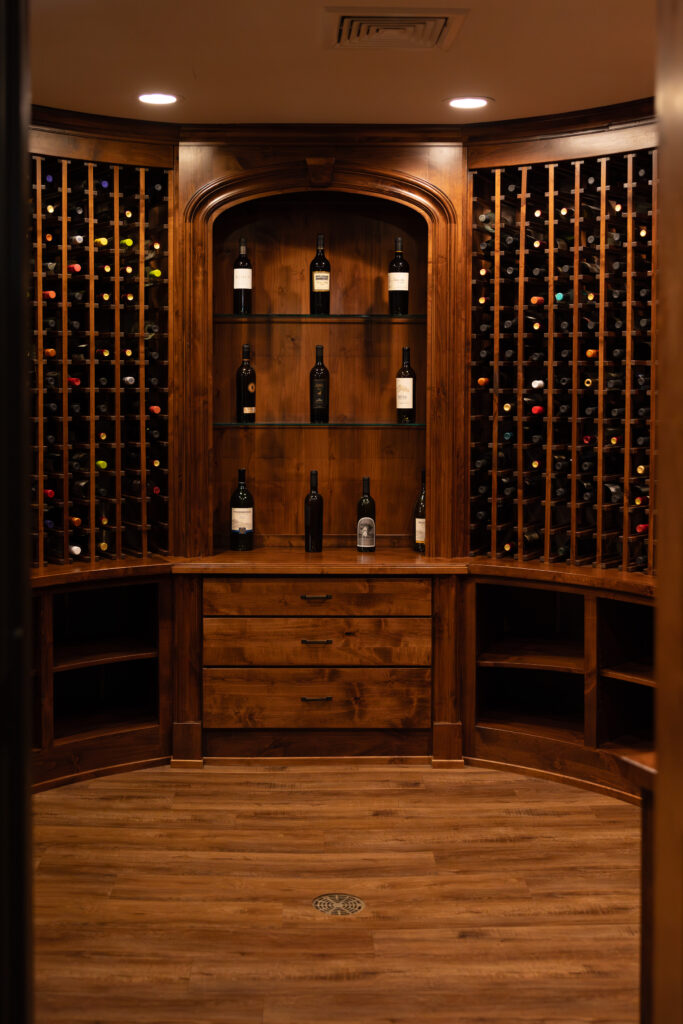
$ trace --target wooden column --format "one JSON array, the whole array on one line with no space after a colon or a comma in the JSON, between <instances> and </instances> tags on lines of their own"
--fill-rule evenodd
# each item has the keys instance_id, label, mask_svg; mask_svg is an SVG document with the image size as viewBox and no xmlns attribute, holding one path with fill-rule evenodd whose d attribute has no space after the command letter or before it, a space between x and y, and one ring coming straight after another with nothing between
<instances>
[{"instance_id":1,"label":"wooden column","mask_svg":"<svg viewBox=\"0 0 683 1024\"><path fill-rule=\"evenodd\" d=\"M659 559L656 640L657 704L656 717L658 772L655 814L654 897L654 1024L670 1024L683 1019L683 658L683 529L681 515L683 504L683 405L681 398L683 375L683 348L680 341L683 328L683 201L680 190L683 167L683 4L674 0L660 0L659 49L657 99L661 136L660 161L659 281L658 346L659 359L658 434L658 543L665 557Z\"/></svg>"},{"instance_id":2,"label":"wooden column","mask_svg":"<svg viewBox=\"0 0 683 1024\"><path fill-rule=\"evenodd\" d=\"M30 763L29 607L28 598L29 545L28 414L26 387L26 310L28 249L26 239L28 195L27 136L29 93L26 51L26 9L23 0L4 0L0 6L1 89L0 94L0 340L3 372L0 376L0 434L6 441L0 450L0 478L3 484L0 494L0 691L3 695L3 711L0 728L0 896L0 1020L20 1024L32 1021L31 898L31 842L28 794Z\"/></svg>"},{"instance_id":3,"label":"wooden column","mask_svg":"<svg viewBox=\"0 0 683 1024\"><path fill-rule=\"evenodd\" d=\"M179 767L202 766L201 692L202 676L202 578L193 576L175 576L174 581L175 692L172 739L172 764Z\"/></svg>"},{"instance_id":4,"label":"wooden column","mask_svg":"<svg viewBox=\"0 0 683 1024\"><path fill-rule=\"evenodd\" d=\"M433 762L451 761L462 761L462 732L460 702L460 686L459 675L461 660L459 656L460 642L456 600L456 577L452 576L434 577L433 586L433 644L432 657L433 691Z\"/></svg>"}]
</instances>

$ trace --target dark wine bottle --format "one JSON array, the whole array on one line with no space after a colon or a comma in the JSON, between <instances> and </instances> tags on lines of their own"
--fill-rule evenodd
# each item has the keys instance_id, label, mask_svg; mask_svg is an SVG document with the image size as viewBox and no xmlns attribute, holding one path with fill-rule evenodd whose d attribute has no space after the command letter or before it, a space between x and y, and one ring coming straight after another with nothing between
<instances>
[{"instance_id":1,"label":"dark wine bottle","mask_svg":"<svg viewBox=\"0 0 683 1024\"><path fill-rule=\"evenodd\" d=\"M396 406L398 423L414 423L416 418L415 405L415 373L410 364L410 347L402 347L403 363L396 376Z\"/></svg>"},{"instance_id":2,"label":"dark wine bottle","mask_svg":"<svg viewBox=\"0 0 683 1024\"><path fill-rule=\"evenodd\" d=\"M255 423L255 401L256 379L255 371L250 364L250 346L246 343L242 348L242 362L236 373L236 422Z\"/></svg>"},{"instance_id":3,"label":"dark wine bottle","mask_svg":"<svg viewBox=\"0 0 683 1024\"><path fill-rule=\"evenodd\" d=\"M254 527L254 504L252 496L246 486L246 469L242 468L238 470L238 486L232 495L230 503L231 515L230 550L246 551L253 549Z\"/></svg>"},{"instance_id":4,"label":"dark wine bottle","mask_svg":"<svg viewBox=\"0 0 683 1024\"><path fill-rule=\"evenodd\" d=\"M310 412L310 423L329 423L329 402L330 380L329 371L323 361L323 345L316 345L316 362L310 371L309 380Z\"/></svg>"},{"instance_id":5,"label":"dark wine bottle","mask_svg":"<svg viewBox=\"0 0 683 1024\"><path fill-rule=\"evenodd\" d=\"M421 472L421 489L414 508L414 549L418 552L424 554L426 550L426 472L424 468Z\"/></svg>"},{"instance_id":6,"label":"dark wine bottle","mask_svg":"<svg viewBox=\"0 0 683 1024\"><path fill-rule=\"evenodd\" d=\"M357 511L357 550L361 552L374 552L376 547L376 534L375 501L370 495L370 479L366 476L363 480L363 493L358 502Z\"/></svg>"},{"instance_id":7,"label":"dark wine bottle","mask_svg":"<svg viewBox=\"0 0 683 1024\"><path fill-rule=\"evenodd\" d=\"M395 316L408 315L409 295L409 266L403 255L402 237L395 237L395 254L389 265L388 274L389 306L390 315Z\"/></svg>"},{"instance_id":8,"label":"dark wine bottle","mask_svg":"<svg viewBox=\"0 0 683 1024\"><path fill-rule=\"evenodd\" d=\"M305 551L310 552L322 552L323 540L323 498L318 492L318 471L313 470L310 474L310 490L305 499Z\"/></svg>"},{"instance_id":9,"label":"dark wine bottle","mask_svg":"<svg viewBox=\"0 0 683 1024\"><path fill-rule=\"evenodd\" d=\"M310 315L330 315L330 263L324 253L324 234L317 234L317 252L310 265Z\"/></svg>"},{"instance_id":10,"label":"dark wine bottle","mask_svg":"<svg viewBox=\"0 0 683 1024\"><path fill-rule=\"evenodd\" d=\"M239 253L233 265L233 311L235 315L249 315L252 311L252 266L247 254L246 240L240 237L239 246Z\"/></svg>"}]
</instances>

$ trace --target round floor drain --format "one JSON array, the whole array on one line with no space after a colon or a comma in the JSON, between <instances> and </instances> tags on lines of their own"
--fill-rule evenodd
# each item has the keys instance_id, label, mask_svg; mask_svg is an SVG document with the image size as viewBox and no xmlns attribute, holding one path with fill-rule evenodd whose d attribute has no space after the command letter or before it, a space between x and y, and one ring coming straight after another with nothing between
<instances>
[{"instance_id":1,"label":"round floor drain","mask_svg":"<svg viewBox=\"0 0 683 1024\"><path fill-rule=\"evenodd\" d=\"M333 916L343 916L352 915L357 913L364 909L365 905L362 900L352 895L338 893L334 894L330 893L321 895L312 901L313 906L322 913Z\"/></svg>"}]
</instances>

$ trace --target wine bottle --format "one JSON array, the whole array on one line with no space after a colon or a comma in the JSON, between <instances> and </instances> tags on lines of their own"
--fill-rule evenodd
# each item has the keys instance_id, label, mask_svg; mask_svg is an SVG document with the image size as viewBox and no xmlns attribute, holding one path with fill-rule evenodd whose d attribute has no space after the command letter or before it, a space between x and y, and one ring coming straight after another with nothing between
<instances>
[{"instance_id":1,"label":"wine bottle","mask_svg":"<svg viewBox=\"0 0 683 1024\"><path fill-rule=\"evenodd\" d=\"M410 347L402 347L402 365L396 376L396 406L398 423L414 423L416 418L415 407L415 373L410 364Z\"/></svg>"},{"instance_id":2,"label":"wine bottle","mask_svg":"<svg viewBox=\"0 0 683 1024\"><path fill-rule=\"evenodd\" d=\"M255 423L255 400L256 378L255 372L250 363L250 346L246 343L242 348L242 362L236 373L236 416L237 422Z\"/></svg>"},{"instance_id":3,"label":"wine bottle","mask_svg":"<svg viewBox=\"0 0 683 1024\"><path fill-rule=\"evenodd\" d=\"M376 534L375 501L370 495L370 479L366 476L363 480L363 493L358 502L357 511L357 550L363 552L374 552L376 547Z\"/></svg>"},{"instance_id":4,"label":"wine bottle","mask_svg":"<svg viewBox=\"0 0 683 1024\"><path fill-rule=\"evenodd\" d=\"M323 361L323 345L316 345L316 362L309 374L310 423L329 423L329 402L330 380L329 371Z\"/></svg>"},{"instance_id":5,"label":"wine bottle","mask_svg":"<svg viewBox=\"0 0 683 1024\"><path fill-rule=\"evenodd\" d=\"M230 506L231 512L231 522L230 545L231 550L245 551L253 549L254 527L254 504L252 496L246 486L246 469L240 468L238 472L238 486L231 496Z\"/></svg>"},{"instance_id":6,"label":"wine bottle","mask_svg":"<svg viewBox=\"0 0 683 1024\"><path fill-rule=\"evenodd\" d=\"M414 508L414 549L418 552L424 554L426 550L426 472L424 468L421 472L421 489Z\"/></svg>"},{"instance_id":7,"label":"wine bottle","mask_svg":"<svg viewBox=\"0 0 683 1024\"><path fill-rule=\"evenodd\" d=\"M305 499L305 551L310 552L322 552L323 540L323 498L318 492L318 471L314 470L310 472L310 490Z\"/></svg>"},{"instance_id":8,"label":"wine bottle","mask_svg":"<svg viewBox=\"0 0 683 1024\"><path fill-rule=\"evenodd\" d=\"M324 234L317 234L317 252L310 265L310 315L330 315L330 263L324 253Z\"/></svg>"},{"instance_id":9,"label":"wine bottle","mask_svg":"<svg viewBox=\"0 0 683 1024\"><path fill-rule=\"evenodd\" d=\"M247 254L246 239L240 237L239 246L239 254L235 260L233 266L233 311L235 315L249 315L252 311L252 266Z\"/></svg>"},{"instance_id":10,"label":"wine bottle","mask_svg":"<svg viewBox=\"0 0 683 1024\"><path fill-rule=\"evenodd\" d=\"M409 266L403 255L402 237L395 237L395 254L389 265L388 273L389 311L391 316L402 316L408 314L409 292Z\"/></svg>"}]
</instances>

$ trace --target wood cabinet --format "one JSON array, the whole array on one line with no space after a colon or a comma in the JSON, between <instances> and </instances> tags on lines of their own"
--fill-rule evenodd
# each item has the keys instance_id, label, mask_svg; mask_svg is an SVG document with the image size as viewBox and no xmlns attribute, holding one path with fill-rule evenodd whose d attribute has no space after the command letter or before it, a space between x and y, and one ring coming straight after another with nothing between
<instances>
[{"instance_id":1,"label":"wood cabinet","mask_svg":"<svg viewBox=\"0 0 683 1024\"><path fill-rule=\"evenodd\" d=\"M549 589L542 584L508 580L489 581L469 580L467 599L469 610L464 703L465 753L476 760L505 761L562 775L576 775L606 786L634 793L653 785L655 768L654 739L653 607L646 601L599 595L582 589Z\"/></svg>"},{"instance_id":2,"label":"wood cabinet","mask_svg":"<svg viewBox=\"0 0 683 1024\"><path fill-rule=\"evenodd\" d=\"M70 585L39 591L34 598L34 627L40 637L41 658L34 664L34 783L39 786L121 766L131 767L164 761L169 757L171 715L170 664L172 615L170 579L154 578L147 581L114 580L107 583Z\"/></svg>"},{"instance_id":3,"label":"wood cabinet","mask_svg":"<svg viewBox=\"0 0 683 1024\"><path fill-rule=\"evenodd\" d=\"M297 668L205 668L203 675L203 723L205 728L294 728L298 729L317 728L395 729L431 727L431 677L429 668L317 668L301 667Z\"/></svg>"},{"instance_id":4,"label":"wood cabinet","mask_svg":"<svg viewBox=\"0 0 683 1024\"><path fill-rule=\"evenodd\" d=\"M401 729L413 743L420 732L425 753L431 749L431 675L432 647L431 582L426 579L394 579L309 577L229 580L207 577L204 581L203 656L202 688L204 751L232 753L230 730L252 730L252 753L266 754L273 749L273 733L267 732L265 742L262 730L296 730L299 753L319 753L318 730L329 730L330 753L336 745L333 730L361 730L355 742L361 750L363 730L373 730L372 751L377 753L382 731L391 732L391 752L401 752ZM281 743L292 742L292 736L282 735ZM212 730L225 730L221 749L221 736Z\"/></svg>"},{"instance_id":5,"label":"wood cabinet","mask_svg":"<svg viewBox=\"0 0 683 1024\"><path fill-rule=\"evenodd\" d=\"M206 577L203 584L203 609L206 616L292 615L338 616L343 615L404 616L431 616L432 600L431 583L430 579L371 577L330 578L326 577L296 577L233 579Z\"/></svg>"}]
</instances>

